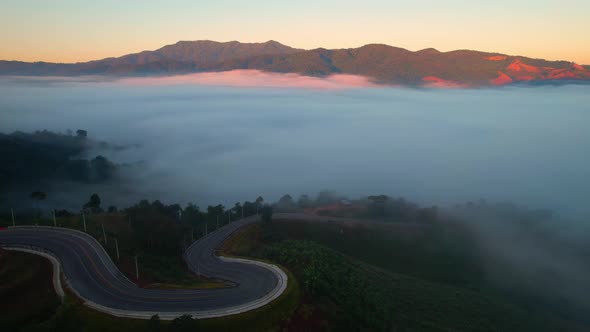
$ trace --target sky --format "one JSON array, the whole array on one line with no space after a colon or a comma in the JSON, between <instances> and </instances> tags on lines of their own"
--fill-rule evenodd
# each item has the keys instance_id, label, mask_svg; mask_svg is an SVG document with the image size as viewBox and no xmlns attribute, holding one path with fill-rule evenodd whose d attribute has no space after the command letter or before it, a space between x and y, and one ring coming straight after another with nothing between
<instances>
[{"instance_id":1,"label":"sky","mask_svg":"<svg viewBox=\"0 0 590 332\"><path fill-rule=\"evenodd\" d=\"M86 61L154 49L183 40L202 40L256 42L275 40L293 47L308 49L320 47L331 48L344 48L357 47L370 43L382 43L405 48L414 51L431 47L444 51L459 49L470 49L590 64L590 45L587 41L587 33L590 29L590 0L498 0L485 2L468 0L416 0L388 1L378 0L350 1L346 0L250 1L219 0L215 1L171 0L162 1L116 0L89 1L79 0L0 0L0 59L28 61L73 62Z\"/></svg>"}]
</instances>

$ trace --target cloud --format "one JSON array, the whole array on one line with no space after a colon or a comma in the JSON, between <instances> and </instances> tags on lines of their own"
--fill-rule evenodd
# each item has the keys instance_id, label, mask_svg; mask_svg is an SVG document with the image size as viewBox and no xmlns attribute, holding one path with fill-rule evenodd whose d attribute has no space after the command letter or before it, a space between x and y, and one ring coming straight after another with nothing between
<instances>
[{"instance_id":1,"label":"cloud","mask_svg":"<svg viewBox=\"0 0 590 332\"><path fill-rule=\"evenodd\" d=\"M256 70L232 70L234 71L198 73L183 75L156 77L137 77L120 79L119 82L125 85L138 86L185 85L223 86L230 87L252 87L275 88L294 88L317 89L325 89L329 90L373 87L377 86L367 78L362 76L338 74L325 77L317 77L305 76L291 73L285 74L264 72Z\"/></svg>"},{"instance_id":2,"label":"cloud","mask_svg":"<svg viewBox=\"0 0 590 332\"><path fill-rule=\"evenodd\" d=\"M590 158L584 152L582 142L590 141L587 106L589 101L588 86L577 86L464 90L448 89L363 88L367 82L364 78L343 76L320 78L246 71L153 78L128 78L114 81L92 80L51 79L51 85L32 84L29 78L20 84L0 77L0 132L46 130L63 131L70 129L87 129L91 138L118 146L131 146L137 148L97 150L116 163L134 164L141 161L141 171L129 171L135 181L122 196L105 195L105 200L120 206L145 198L184 203L192 201L202 206L220 202L231 204L261 195L270 200L285 194L313 193L325 189L333 189L353 197L365 194L381 193L404 196L419 203L445 205L474 199L509 200L535 207L546 207L579 215L590 215L585 199L589 196Z\"/></svg>"}]
</instances>

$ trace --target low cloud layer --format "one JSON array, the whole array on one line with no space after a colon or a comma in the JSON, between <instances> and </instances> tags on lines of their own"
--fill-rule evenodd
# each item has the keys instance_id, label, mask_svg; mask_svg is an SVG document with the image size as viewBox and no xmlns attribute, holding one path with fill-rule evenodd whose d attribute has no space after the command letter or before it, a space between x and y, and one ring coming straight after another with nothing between
<instances>
[{"instance_id":1,"label":"low cloud layer","mask_svg":"<svg viewBox=\"0 0 590 332\"><path fill-rule=\"evenodd\" d=\"M107 188L83 188L82 200L95 189L104 192L104 203L124 206L142 198L184 203L192 201L202 206L219 202L231 204L261 196L274 200L287 192L293 195L331 189L353 196L380 193L403 196L421 203L442 205L484 198L490 201L509 200L534 207L553 208L564 214L587 216L590 212L586 201L590 194L590 159L585 150L590 139L588 106L590 99L587 86L576 86L471 90L423 90L384 88L363 88L371 84L357 77L338 76L325 79L240 71L232 73L213 73L163 78L131 78L113 81L101 79L65 80L54 78L41 80L12 78L0 80L0 132L15 131L86 129L93 138L132 149L99 151L115 162L142 166L129 171L130 182ZM61 196L72 195L72 188L68 188Z\"/></svg>"},{"instance_id":2,"label":"low cloud layer","mask_svg":"<svg viewBox=\"0 0 590 332\"><path fill-rule=\"evenodd\" d=\"M343 74L327 76L325 78L305 76L289 73L284 74L270 73L254 70L233 70L235 71L214 72L200 73L174 76L154 77L141 77L126 78L119 80L120 84L135 86L188 85L222 86L229 87L253 87L276 88L295 88L318 89L345 89L377 86L367 78L362 76L348 75Z\"/></svg>"}]
</instances>

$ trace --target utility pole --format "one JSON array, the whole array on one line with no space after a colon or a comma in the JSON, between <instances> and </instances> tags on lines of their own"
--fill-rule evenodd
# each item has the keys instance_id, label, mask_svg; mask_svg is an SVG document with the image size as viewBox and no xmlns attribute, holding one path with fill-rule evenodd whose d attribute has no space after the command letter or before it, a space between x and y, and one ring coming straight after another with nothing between
<instances>
[{"instance_id":1,"label":"utility pole","mask_svg":"<svg viewBox=\"0 0 590 332\"><path fill-rule=\"evenodd\" d=\"M82 216L83 222L84 232L87 232L86 221L84 212L82 212Z\"/></svg>"},{"instance_id":2,"label":"utility pole","mask_svg":"<svg viewBox=\"0 0 590 332\"><path fill-rule=\"evenodd\" d=\"M11 208L11 214L13 227L15 227L15 220L13 208Z\"/></svg>"},{"instance_id":3,"label":"utility pole","mask_svg":"<svg viewBox=\"0 0 590 332\"><path fill-rule=\"evenodd\" d=\"M118 240L119 239L115 238L115 243L116 251L117 259L118 261L120 257L119 253Z\"/></svg>"},{"instance_id":4,"label":"utility pole","mask_svg":"<svg viewBox=\"0 0 590 332\"><path fill-rule=\"evenodd\" d=\"M137 281L139 279L138 264L137 255L135 255L135 265L136 273L136 277Z\"/></svg>"},{"instance_id":5,"label":"utility pole","mask_svg":"<svg viewBox=\"0 0 590 332\"><path fill-rule=\"evenodd\" d=\"M105 230L104 226L104 222L101 223L102 227L103 236L105 244L106 246L107 244L107 239Z\"/></svg>"},{"instance_id":6,"label":"utility pole","mask_svg":"<svg viewBox=\"0 0 590 332\"><path fill-rule=\"evenodd\" d=\"M56 217L55 210L53 210L53 215L54 227L57 227L56 221Z\"/></svg>"}]
</instances>

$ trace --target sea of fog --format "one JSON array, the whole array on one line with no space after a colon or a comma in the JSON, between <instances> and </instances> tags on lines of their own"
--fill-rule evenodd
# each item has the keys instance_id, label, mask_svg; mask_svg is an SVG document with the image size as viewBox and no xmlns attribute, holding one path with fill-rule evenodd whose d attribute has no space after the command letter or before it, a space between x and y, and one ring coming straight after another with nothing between
<instances>
[{"instance_id":1,"label":"sea of fog","mask_svg":"<svg viewBox=\"0 0 590 332\"><path fill-rule=\"evenodd\" d=\"M0 78L0 131L6 133L17 131L85 129L91 138L128 147L122 150L99 151L117 163L141 164L140 169L129 173L130 182L99 188L81 188L80 203L93 191L99 190L105 204L124 206L143 198L182 203L195 202L201 206L221 202L227 205L263 196L268 202L288 193L295 197L302 193L314 194L327 188L353 197L381 193L403 197L425 204L445 205L483 198L489 201L510 201L536 208L552 208L566 215L590 215L590 86L528 87L462 90L323 85L272 84L272 79L262 77L267 84L211 86L205 82L142 80L60 79ZM10 162L10 156L2 156L3 162Z\"/></svg>"}]
</instances>

